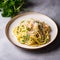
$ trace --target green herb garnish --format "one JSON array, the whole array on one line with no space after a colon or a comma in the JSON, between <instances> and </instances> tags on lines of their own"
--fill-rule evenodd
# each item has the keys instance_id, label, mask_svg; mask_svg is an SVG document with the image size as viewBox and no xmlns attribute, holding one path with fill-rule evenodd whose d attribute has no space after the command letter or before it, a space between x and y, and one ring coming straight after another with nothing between
<instances>
[{"instance_id":1,"label":"green herb garnish","mask_svg":"<svg viewBox=\"0 0 60 60\"><path fill-rule=\"evenodd\" d=\"M30 31L31 29L32 28L28 28L27 26L27 30Z\"/></svg>"},{"instance_id":2,"label":"green herb garnish","mask_svg":"<svg viewBox=\"0 0 60 60\"><path fill-rule=\"evenodd\" d=\"M28 33L25 37L24 35L23 38L25 41L29 40L30 35L29 37Z\"/></svg>"},{"instance_id":3,"label":"green herb garnish","mask_svg":"<svg viewBox=\"0 0 60 60\"><path fill-rule=\"evenodd\" d=\"M26 5L28 0L0 0L0 11L3 11L2 14L3 17L10 17L11 16L12 17L16 15L23 10L24 10L25 6Z\"/></svg>"}]
</instances>

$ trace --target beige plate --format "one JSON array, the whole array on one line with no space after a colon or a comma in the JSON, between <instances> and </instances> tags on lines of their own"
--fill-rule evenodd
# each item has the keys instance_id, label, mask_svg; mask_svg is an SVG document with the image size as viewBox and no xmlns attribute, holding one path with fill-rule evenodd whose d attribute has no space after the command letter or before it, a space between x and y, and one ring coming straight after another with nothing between
<instances>
[{"instance_id":1,"label":"beige plate","mask_svg":"<svg viewBox=\"0 0 60 60\"><path fill-rule=\"evenodd\" d=\"M48 45L54 41L57 35L58 31L58 29L56 23L50 18L45 15L35 12L25 12L27 13L23 13L16 16L10 20L7 24L5 29L6 35L8 39L9 40L15 45L23 48L30 49L36 49L44 47ZM30 18L37 19L38 20L46 22L51 28L52 30L50 34L51 34L51 38L50 42L47 43L43 45L37 47L33 47L22 44L19 43L14 35L13 36L12 30L14 27L18 25L20 21L24 19L25 20L29 19Z\"/></svg>"}]
</instances>

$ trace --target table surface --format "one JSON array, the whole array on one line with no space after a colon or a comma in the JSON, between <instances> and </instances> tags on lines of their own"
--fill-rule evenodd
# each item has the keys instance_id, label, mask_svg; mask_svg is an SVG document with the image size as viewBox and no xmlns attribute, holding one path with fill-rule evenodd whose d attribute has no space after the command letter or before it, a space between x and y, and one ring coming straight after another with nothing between
<instances>
[{"instance_id":1,"label":"table surface","mask_svg":"<svg viewBox=\"0 0 60 60\"><path fill-rule=\"evenodd\" d=\"M8 22L11 18L10 17L8 18L4 18L1 16L1 12L0 15L0 60L60 60L60 39L59 35L60 31L60 0L31 0L32 4L30 5L29 10L39 12L48 16L51 18L57 23L58 27L59 30L58 35L54 42L48 46L42 49L37 50L33 51L25 50L17 47L12 44L7 38L5 34L5 27Z\"/></svg>"}]
</instances>

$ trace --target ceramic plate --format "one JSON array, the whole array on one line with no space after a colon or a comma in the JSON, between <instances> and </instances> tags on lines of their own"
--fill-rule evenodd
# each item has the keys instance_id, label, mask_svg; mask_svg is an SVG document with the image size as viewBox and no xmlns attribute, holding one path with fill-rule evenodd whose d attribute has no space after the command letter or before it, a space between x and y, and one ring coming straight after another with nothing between
<instances>
[{"instance_id":1,"label":"ceramic plate","mask_svg":"<svg viewBox=\"0 0 60 60\"><path fill-rule=\"evenodd\" d=\"M48 45L54 41L57 35L58 31L57 25L56 24L52 19L45 15L39 13L33 12L25 12L27 13L23 13L16 16L10 20L7 24L5 29L6 35L8 39L9 40L15 45L23 48L30 49L36 49L44 47ZM51 40L47 43L43 45L37 47L33 47L22 44L17 41L16 37L14 37L14 35L12 33L12 29L19 24L20 21L24 19L25 20L29 19L30 18L37 19L38 20L46 22L51 28L51 30L52 30L50 34L51 36Z\"/></svg>"}]
</instances>

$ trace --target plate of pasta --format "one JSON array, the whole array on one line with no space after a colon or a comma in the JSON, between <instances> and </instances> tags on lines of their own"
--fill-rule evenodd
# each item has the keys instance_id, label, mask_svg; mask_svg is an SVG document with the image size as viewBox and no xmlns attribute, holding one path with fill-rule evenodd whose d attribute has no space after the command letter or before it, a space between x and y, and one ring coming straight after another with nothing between
<instances>
[{"instance_id":1,"label":"plate of pasta","mask_svg":"<svg viewBox=\"0 0 60 60\"><path fill-rule=\"evenodd\" d=\"M57 25L56 24L52 19L45 15L35 12L25 12L27 13L23 13L18 15L13 18L7 23L5 31L6 33L7 38L15 45L23 48L30 49L38 49L44 47L48 45L54 41L57 35L58 31Z\"/></svg>"}]
</instances>

